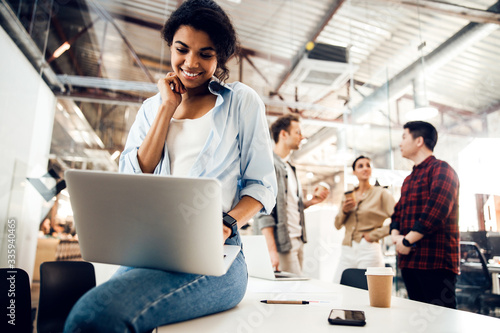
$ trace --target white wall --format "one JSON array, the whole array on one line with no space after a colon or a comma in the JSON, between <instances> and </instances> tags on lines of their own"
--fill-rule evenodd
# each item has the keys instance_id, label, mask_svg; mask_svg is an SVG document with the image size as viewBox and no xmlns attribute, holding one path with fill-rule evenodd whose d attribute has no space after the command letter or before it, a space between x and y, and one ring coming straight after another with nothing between
<instances>
[{"instance_id":1,"label":"white wall","mask_svg":"<svg viewBox=\"0 0 500 333\"><path fill-rule=\"evenodd\" d=\"M334 225L334 219L338 212L338 208L321 204L317 206L313 206L305 210L305 217L307 232L308 243L304 245L304 253L303 274L307 276L329 282L332 282L336 271L340 256L341 249L341 245L345 232L345 227L338 231Z\"/></svg>"},{"instance_id":2,"label":"white wall","mask_svg":"<svg viewBox=\"0 0 500 333\"><path fill-rule=\"evenodd\" d=\"M38 226L42 217L42 207L46 204L38 192L26 181L26 177L40 177L46 173L54 118L55 104L56 100L51 91L4 30L0 26L0 50L2 50L2 60L0 64L0 128L1 159L0 168L0 267L7 267L7 236L9 232L7 225L9 219L15 219L16 251L15 256L16 266L25 269L31 277L33 268L36 249Z\"/></svg>"}]
</instances>

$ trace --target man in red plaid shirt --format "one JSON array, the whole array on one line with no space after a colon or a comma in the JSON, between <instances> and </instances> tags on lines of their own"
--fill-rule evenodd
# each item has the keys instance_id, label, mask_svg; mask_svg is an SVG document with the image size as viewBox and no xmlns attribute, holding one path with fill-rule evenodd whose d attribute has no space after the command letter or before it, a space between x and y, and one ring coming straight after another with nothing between
<instances>
[{"instance_id":1,"label":"man in red plaid shirt","mask_svg":"<svg viewBox=\"0 0 500 333\"><path fill-rule=\"evenodd\" d=\"M415 165L411 174L405 179L401 191L401 197L392 215L391 232L392 239L395 244L398 255L398 262L407 291L410 299L456 309L456 299L455 290L456 278L459 271L459 246L458 202L459 182L457 174L449 164L434 157L433 152L438 137L436 129L430 124L421 120L405 123L403 137L400 146L402 156L413 161Z\"/></svg>"}]
</instances>

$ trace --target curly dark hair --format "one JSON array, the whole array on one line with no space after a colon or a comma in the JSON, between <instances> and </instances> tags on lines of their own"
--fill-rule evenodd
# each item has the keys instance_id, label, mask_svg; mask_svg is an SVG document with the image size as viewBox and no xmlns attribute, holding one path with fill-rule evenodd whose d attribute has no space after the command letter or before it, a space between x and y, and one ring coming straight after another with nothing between
<instances>
[{"instance_id":1,"label":"curly dark hair","mask_svg":"<svg viewBox=\"0 0 500 333\"><path fill-rule=\"evenodd\" d=\"M229 76L229 70L226 65L230 57L239 53L239 42L235 31L230 19L220 6L211 0L187 0L178 9L173 12L166 22L161 32L162 37L167 43L169 47L172 45L174 35L181 26L185 25L204 32L208 34L215 46L217 57L217 68L214 74L221 82L225 82Z\"/></svg>"}]
</instances>

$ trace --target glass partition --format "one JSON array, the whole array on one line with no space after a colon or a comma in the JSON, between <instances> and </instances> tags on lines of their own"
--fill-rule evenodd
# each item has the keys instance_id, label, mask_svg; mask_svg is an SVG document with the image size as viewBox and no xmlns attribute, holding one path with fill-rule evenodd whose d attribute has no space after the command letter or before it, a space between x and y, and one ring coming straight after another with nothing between
<instances>
[{"instance_id":1,"label":"glass partition","mask_svg":"<svg viewBox=\"0 0 500 333\"><path fill-rule=\"evenodd\" d=\"M241 56L229 63L231 74L228 82L239 80L253 88L265 103L269 124L282 114L293 112L301 116L303 132L307 138L300 149L292 154L306 198L310 198L318 182L325 181L331 186L331 195L319 207L330 210L325 225L337 214L344 191L357 185L351 166L355 157L362 154L371 157L374 169L372 183L387 186L397 200L403 179L412 171L412 162L402 157L399 148L403 124L411 119L409 113L422 106L436 107L439 113L429 120L440 132L435 156L451 164L460 176L460 230L499 232L498 207L499 183L495 170L500 132L498 50L500 39L498 28L480 21L475 29L469 26L470 17L426 9L392 1L343 1L332 5L331 1L239 1L220 0L219 4L230 14L241 40ZM25 177L42 177L53 164L61 169L76 168L116 171L118 157L124 146L128 131L143 101L157 93L156 82L171 70L170 51L160 35L161 27L179 1L94 1L77 0L25 1L7 0L1 3L2 45L10 45L8 59L25 61L17 67L18 74L3 61L2 73L8 73L1 82L2 109L17 112L1 112L2 134L19 128L33 134L28 138L18 135L2 167L6 180L0 184L8 195L0 198L1 230L5 239L7 222L12 206L38 207L28 223L34 230L46 214L43 198L33 206L12 190L12 179L19 179L14 166L19 161L26 166ZM348 60L337 67L309 57L317 45L335 46ZM494 1L465 1L469 7L485 11ZM63 218L71 220L70 211L62 209ZM63 192L60 201L68 200Z\"/></svg>"}]
</instances>

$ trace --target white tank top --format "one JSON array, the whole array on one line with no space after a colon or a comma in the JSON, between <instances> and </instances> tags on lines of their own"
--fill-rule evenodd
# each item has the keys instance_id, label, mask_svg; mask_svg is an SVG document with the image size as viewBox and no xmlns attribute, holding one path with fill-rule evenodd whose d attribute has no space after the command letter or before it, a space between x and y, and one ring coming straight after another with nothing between
<instances>
[{"instance_id":1,"label":"white tank top","mask_svg":"<svg viewBox=\"0 0 500 333\"><path fill-rule=\"evenodd\" d=\"M210 132L211 116L211 110L201 117L196 119L176 119L172 118L169 125L166 142L170 160L171 174L175 176L187 176L195 161L205 144Z\"/></svg>"},{"instance_id":2,"label":"white tank top","mask_svg":"<svg viewBox=\"0 0 500 333\"><path fill-rule=\"evenodd\" d=\"M299 203L299 199L298 195L299 191L299 185L295 174L292 168L289 163L285 162L287 173L288 184L287 185L287 220L290 238L299 237L302 235L302 227L300 224L300 213L298 203Z\"/></svg>"}]
</instances>

